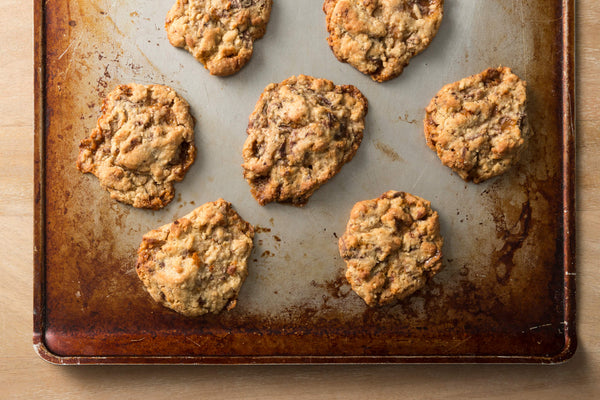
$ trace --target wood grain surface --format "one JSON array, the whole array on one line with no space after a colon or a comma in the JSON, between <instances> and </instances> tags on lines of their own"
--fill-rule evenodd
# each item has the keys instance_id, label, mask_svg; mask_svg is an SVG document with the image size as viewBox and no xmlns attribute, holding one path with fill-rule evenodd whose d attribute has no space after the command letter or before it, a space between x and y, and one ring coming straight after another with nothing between
<instances>
[{"instance_id":1,"label":"wood grain surface","mask_svg":"<svg viewBox=\"0 0 600 400\"><path fill-rule=\"evenodd\" d=\"M170 395L186 398L208 398L281 399L330 398L334 399L375 398L487 398L544 398L549 399L600 398L600 304L600 196L600 108L597 103L600 93L600 2L593 0L577 0L577 273L578 351L571 361L558 366L491 365L311 366L241 366L237 367L155 366L59 367L41 361L32 348L33 152L33 14L31 1L1 0L0 5L0 84L0 260L0 398L20 399L49 398L72 399L101 398L127 398L163 399Z\"/></svg>"}]
</instances>

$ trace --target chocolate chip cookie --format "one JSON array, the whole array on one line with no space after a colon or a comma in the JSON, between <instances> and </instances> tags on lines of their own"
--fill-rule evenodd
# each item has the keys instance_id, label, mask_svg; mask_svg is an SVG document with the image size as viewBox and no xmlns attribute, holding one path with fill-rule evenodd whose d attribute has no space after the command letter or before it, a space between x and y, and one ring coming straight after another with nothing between
<instances>
[{"instance_id":1,"label":"chocolate chip cookie","mask_svg":"<svg viewBox=\"0 0 600 400\"><path fill-rule=\"evenodd\" d=\"M443 16L443 0L325 0L323 9L326 14L326 23L329 34L328 43L338 60L348 63L363 73L371 76L375 81L382 82L397 77L408 64L411 58L420 53L428 46L437 33Z\"/></svg>"},{"instance_id":2,"label":"chocolate chip cookie","mask_svg":"<svg viewBox=\"0 0 600 400\"><path fill-rule=\"evenodd\" d=\"M244 176L251 187L251 193L261 205L271 202L289 203L299 206L304 205L315 190L336 174L342 166L353 158L362 140L364 127L364 122L368 107L366 99L358 89L350 85L338 86L327 80L302 75L289 78L280 83L267 85L250 117L247 130L248 136L243 149L243 162Z\"/></svg>"},{"instance_id":3,"label":"chocolate chip cookie","mask_svg":"<svg viewBox=\"0 0 600 400\"><path fill-rule=\"evenodd\" d=\"M254 41L261 38L266 33L266 26L269 20L273 0L177 0L167 15L165 25L170 43L176 47L181 47L187 50L208 69L212 75L227 76L239 71L252 57Z\"/></svg>"},{"instance_id":4,"label":"chocolate chip cookie","mask_svg":"<svg viewBox=\"0 0 600 400\"><path fill-rule=\"evenodd\" d=\"M240 289L248 274L247 261L253 246L254 228L236 213L228 202L220 199L215 202L206 203L178 220L145 234L139 249L136 270L138 275L147 291L155 301L183 315L194 317L209 313L218 313L224 308L231 309L235 307Z\"/></svg>"},{"instance_id":5,"label":"chocolate chip cookie","mask_svg":"<svg viewBox=\"0 0 600 400\"><path fill-rule=\"evenodd\" d=\"M121 85L108 94L103 103L102 114L90 136L81 141L77 165L80 172L96 174L103 188L109 191L112 198L138 208L160 209L169 203L174 197L173 183L182 180L195 159L196 151L194 144L194 120L189 111L188 103L171 88L161 85L142 85L133 83L126 85Z\"/></svg>"},{"instance_id":6,"label":"chocolate chip cookie","mask_svg":"<svg viewBox=\"0 0 600 400\"><path fill-rule=\"evenodd\" d=\"M526 110L526 83L505 67L487 69L481 73L444 86L431 101L427 108L424 123L425 135L428 146L436 151L442 163L458 173L464 180L478 183L503 173L516 163L532 134L528 121Z\"/></svg>"},{"instance_id":7,"label":"chocolate chip cookie","mask_svg":"<svg viewBox=\"0 0 600 400\"><path fill-rule=\"evenodd\" d=\"M340 254L347 264L346 277L352 288L369 306L389 304L406 297L423 287L430 278L442 269L442 251L443 239L440 234L439 220L437 212L432 210L429 201L404 192L388 191L378 198L356 203L352 209L345 233L339 240Z\"/></svg>"}]
</instances>

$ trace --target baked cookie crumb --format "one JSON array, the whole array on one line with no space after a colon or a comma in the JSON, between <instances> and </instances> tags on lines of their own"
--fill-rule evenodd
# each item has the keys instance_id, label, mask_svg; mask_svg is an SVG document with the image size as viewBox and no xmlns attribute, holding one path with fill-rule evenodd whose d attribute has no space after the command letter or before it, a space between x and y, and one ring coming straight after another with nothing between
<instances>
[{"instance_id":1,"label":"baked cookie crumb","mask_svg":"<svg viewBox=\"0 0 600 400\"><path fill-rule=\"evenodd\" d=\"M139 249L136 270L138 275L147 291L155 301L183 315L194 317L209 313L218 313L225 308L229 310L235 307L240 289L248 274L247 261L253 247L254 228L241 218L227 201L220 199L201 206L173 222L145 234Z\"/></svg>"},{"instance_id":2,"label":"baked cookie crumb","mask_svg":"<svg viewBox=\"0 0 600 400\"><path fill-rule=\"evenodd\" d=\"M502 174L518 161L532 134L526 113L526 82L517 77L508 67L488 68L481 73L444 86L431 101L426 110L424 128L427 145L437 153L442 163L456 172L466 181L480 182Z\"/></svg>"},{"instance_id":3,"label":"baked cookie crumb","mask_svg":"<svg viewBox=\"0 0 600 400\"><path fill-rule=\"evenodd\" d=\"M102 114L90 136L81 141L77 167L81 172L94 174L113 199L140 208L159 209L171 202L175 194L173 183L182 180L195 159L196 153L194 142L194 120L189 111L189 104L169 87L161 85L143 85L132 83L118 86L105 97L102 107Z\"/></svg>"},{"instance_id":4,"label":"baked cookie crumb","mask_svg":"<svg viewBox=\"0 0 600 400\"><path fill-rule=\"evenodd\" d=\"M440 233L438 213L432 210L429 201L405 192L389 191L375 199L362 201L355 204L352 209L345 233L339 239L339 250L341 256L347 264L346 277L352 288L369 306L384 305L403 299L425 286L427 280L442 270L442 251L443 239Z\"/></svg>"}]
</instances>

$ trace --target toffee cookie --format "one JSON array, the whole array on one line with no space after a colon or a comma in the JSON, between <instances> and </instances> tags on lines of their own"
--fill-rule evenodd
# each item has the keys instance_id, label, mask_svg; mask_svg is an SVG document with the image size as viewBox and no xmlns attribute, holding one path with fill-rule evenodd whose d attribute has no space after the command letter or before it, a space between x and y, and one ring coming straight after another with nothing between
<instances>
[{"instance_id":1,"label":"toffee cookie","mask_svg":"<svg viewBox=\"0 0 600 400\"><path fill-rule=\"evenodd\" d=\"M363 73L371 76L375 81L382 82L397 77L409 63L410 59L424 50L430 43L437 33L443 16L443 0L325 0L323 10L326 14L326 25L329 33L328 44L339 61L348 63Z\"/></svg>"},{"instance_id":2,"label":"toffee cookie","mask_svg":"<svg viewBox=\"0 0 600 400\"><path fill-rule=\"evenodd\" d=\"M189 111L188 103L171 88L160 85L149 85L130 84L119 86L104 99L101 116L89 137L81 141L77 165L80 172L96 174L103 188L109 191L112 198L139 208L160 209L169 203L174 197L173 182L182 180L195 159L196 151L194 144L194 120Z\"/></svg>"},{"instance_id":3,"label":"toffee cookie","mask_svg":"<svg viewBox=\"0 0 600 400\"><path fill-rule=\"evenodd\" d=\"M440 234L438 214L431 209L430 202L406 192L388 191L376 199L358 202L354 205L344 234L339 240L340 254L347 264L346 277L352 288L369 306L382 305L405 298L423 287L428 279L442 269L442 250L443 240Z\"/></svg>"},{"instance_id":4,"label":"toffee cookie","mask_svg":"<svg viewBox=\"0 0 600 400\"><path fill-rule=\"evenodd\" d=\"M239 291L248 274L247 261L253 246L254 228L236 213L228 202L220 199L215 202L206 203L178 220L145 234L139 249L136 270L145 288L155 301L177 312L187 316L198 316L208 313L218 313L224 308L231 309L235 307Z\"/></svg>"},{"instance_id":5,"label":"toffee cookie","mask_svg":"<svg viewBox=\"0 0 600 400\"><path fill-rule=\"evenodd\" d=\"M176 47L181 47L187 50L208 69L212 75L227 76L239 71L252 57L254 41L264 36L269 19L273 0L177 0L167 15L165 25L170 43Z\"/></svg>"},{"instance_id":6,"label":"toffee cookie","mask_svg":"<svg viewBox=\"0 0 600 400\"><path fill-rule=\"evenodd\" d=\"M444 86L431 101L427 108L424 123L425 136L428 146L436 151L442 163L456 172L466 181L478 183L501 174L517 162L532 133L530 129L526 112L526 83L520 79L506 67L487 69L481 73Z\"/></svg>"},{"instance_id":7,"label":"toffee cookie","mask_svg":"<svg viewBox=\"0 0 600 400\"><path fill-rule=\"evenodd\" d=\"M362 140L364 127L364 122L368 107L366 99L358 89L350 85L338 86L327 80L302 75L289 78L280 83L268 85L260 97L250 118L247 130L248 137L243 148L243 162L244 177L251 186L251 193L261 205L271 202L290 203L297 206L303 206L315 190L336 174L342 166L353 158Z\"/></svg>"}]
</instances>

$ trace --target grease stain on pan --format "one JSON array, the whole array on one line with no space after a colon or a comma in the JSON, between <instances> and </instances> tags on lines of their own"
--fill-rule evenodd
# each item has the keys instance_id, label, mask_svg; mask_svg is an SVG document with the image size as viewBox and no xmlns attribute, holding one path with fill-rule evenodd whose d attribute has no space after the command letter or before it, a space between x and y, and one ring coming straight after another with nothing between
<instances>
[{"instance_id":1,"label":"grease stain on pan","mask_svg":"<svg viewBox=\"0 0 600 400\"><path fill-rule=\"evenodd\" d=\"M393 148L386 144L380 141L376 140L374 142L375 147L385 156L390 160L392 161L399 162L404 162L404 160Z\"/></svg>"},{"instance_id":2,"label":"grease stain on pan","mask_svg":"<svg viewBox=\"0 0 600 400\"><path fill-rule=\"evenodd\" d=\"M398 119L403 122L410 124L417 124L418 121L415 119L410 119L408 113L404 113L404 116L400 116Z\"/></svg>"}]
</instances>

